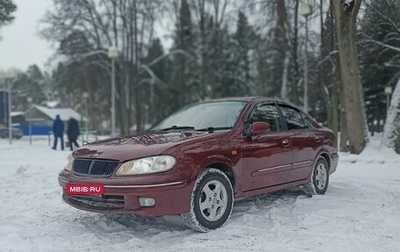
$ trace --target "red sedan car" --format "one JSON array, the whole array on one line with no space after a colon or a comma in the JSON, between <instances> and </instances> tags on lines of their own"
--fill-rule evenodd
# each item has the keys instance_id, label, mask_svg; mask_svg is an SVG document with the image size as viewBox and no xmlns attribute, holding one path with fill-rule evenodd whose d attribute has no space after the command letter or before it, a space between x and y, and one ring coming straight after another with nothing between
<instances>
[{"instance_id":1,"label":"red sedan car","mask_svg":"<svg viewBox=\"0 0 400 252\"><path fill-rule=\"evenodd\" d=\"M226 223L231 214L235 200L262 194L286 188L299 187L309 195L326 193L330 176L336 169L338 161L336 138L332 131L319 125L311 117L294 106L278 100L257 97L214 100L187 106L163 120L146 133L137 135L113 138L88 144L75 151L68 157L65 167L59 174L58 180L63 190L63 200L72 206L82 210L104 213L122 213L149 216L156 216L180 214L187 225L196 230L204 232L221 227Z\"/></svg>"}]
</instances>

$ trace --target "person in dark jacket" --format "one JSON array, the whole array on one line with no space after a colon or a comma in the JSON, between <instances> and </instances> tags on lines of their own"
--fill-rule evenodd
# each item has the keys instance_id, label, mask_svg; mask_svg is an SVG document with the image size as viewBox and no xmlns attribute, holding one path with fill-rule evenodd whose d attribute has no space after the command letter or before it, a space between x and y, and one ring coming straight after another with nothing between
<instances>
[{"instance_id":1,"label":"person in dark jacket","mask_svg":"<svg viewBox=\"0 0 400 252\"><path fill-rule=\"evenodd\" d=\"M54 140L53 147L52 149L56 150L57 148L58 138L60 138L61 146L61 150L64 150L64 137L63 139L64 131L64 124L59 115L56 115L56 119L54 120L53 125L52 132L53 130Z\"/></svg>"},{"instance_id":2,"label":"person in dark jacket","mask_svg":"<svg viewBox=\"0 0 400 252\"><path fill-rule=\"evenodd\" d=\"M78 121L74 118L70 117L72 118L69 118L67 128L67 134L70 148L71 152L73 149L73 145L75 145L78 149L79 147L79 146L77 142L78 136L80 135L80 131Z\"/></svg>"}]
</instances>

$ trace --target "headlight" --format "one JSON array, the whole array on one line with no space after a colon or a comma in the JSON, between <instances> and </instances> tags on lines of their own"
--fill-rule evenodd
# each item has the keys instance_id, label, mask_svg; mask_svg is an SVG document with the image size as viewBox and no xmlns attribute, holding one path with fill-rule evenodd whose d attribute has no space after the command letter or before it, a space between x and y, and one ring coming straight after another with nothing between
<instances>
[{"instance_id":1,"label":"headlight","mask_svg":"<svg viewBox=\"0 0 400 252\"><path fill-rule=\"evenodd\" d=\"M162 155L164 156L157 156L144 158L130 161L123 163L116 173L117 176L135 175L142 174L146 174L162 172L172 169L176 163L176 159L171 156Z\"/></svg>"},{"instance_id":2,"label":"headlight","mask_svg":"<svg viewBox=\"0 0 400 252\"><path fill-rule=\"evenodd\" d=\"M73 157L71 153L67 158L66 161L64 168L65 170L72 171L74 158Z\"/></svg>"}]
</instances>

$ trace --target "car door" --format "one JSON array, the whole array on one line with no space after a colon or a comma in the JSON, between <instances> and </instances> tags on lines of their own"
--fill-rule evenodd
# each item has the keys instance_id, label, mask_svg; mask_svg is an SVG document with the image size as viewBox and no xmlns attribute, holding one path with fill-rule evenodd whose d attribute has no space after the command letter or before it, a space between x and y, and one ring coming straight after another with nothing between
<instances>
[{"instance_id":1,"label":"car door","mask_svg":"<svg viewBox=\"0 0 400 252\"><path fill-rule=\"evenodd\" d=\"M318 140L315 136L314 132L310 124L305 121L301 111L290 106L286 105L279 105L282 114L285 119L288 131L291 145L292 160L293 164L292 165L293 171L290 176L290 181L295 181L304 179L308 177L312 169L313 164L316 153L316 143Z\"/></svg>"},{"instance_id":2,"label":"car door","mask_svg":"<svg viewBox=\"0 0 400 252\"><path fill-rule=\"evenodd\" d=\"M289 182L289 176L291 169L291 150L289 138L289 132L283 131L282 122L277 106L272 103L257 105L250 115L249 120L250 128L252 123L260 121L270 123L270 131L266 134L247 137L243 137L241 149L242 157L241 162L241 166L243 178L242 183L242 190L247 191L259 189Z\"/></svg>"}]
</instances>

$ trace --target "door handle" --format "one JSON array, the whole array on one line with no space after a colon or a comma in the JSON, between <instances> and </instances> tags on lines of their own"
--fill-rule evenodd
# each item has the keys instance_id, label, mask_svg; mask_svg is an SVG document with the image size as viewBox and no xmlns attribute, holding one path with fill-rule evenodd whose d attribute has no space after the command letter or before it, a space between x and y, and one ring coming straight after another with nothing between
<instances>
[{"instance_id":1,"label":"door handle","mask_svg":"<svg viewBox=\"0 0 400 252\"><path fill-rule=\"evenodd\" d=\"M321 142L321 137L316 136L315 138L314 136L315 141L317 142Z\"/></svg>"},{"instance_id":2,"label":"door handle","mask_svg":"<svg viewBox=\"0 0 400 252\"><path fill-rule=\"evenodd\" d=\"M288 145L289 143L289 139L284 139L282 142L283 145Z\"/></svg>"}]
</instances>

